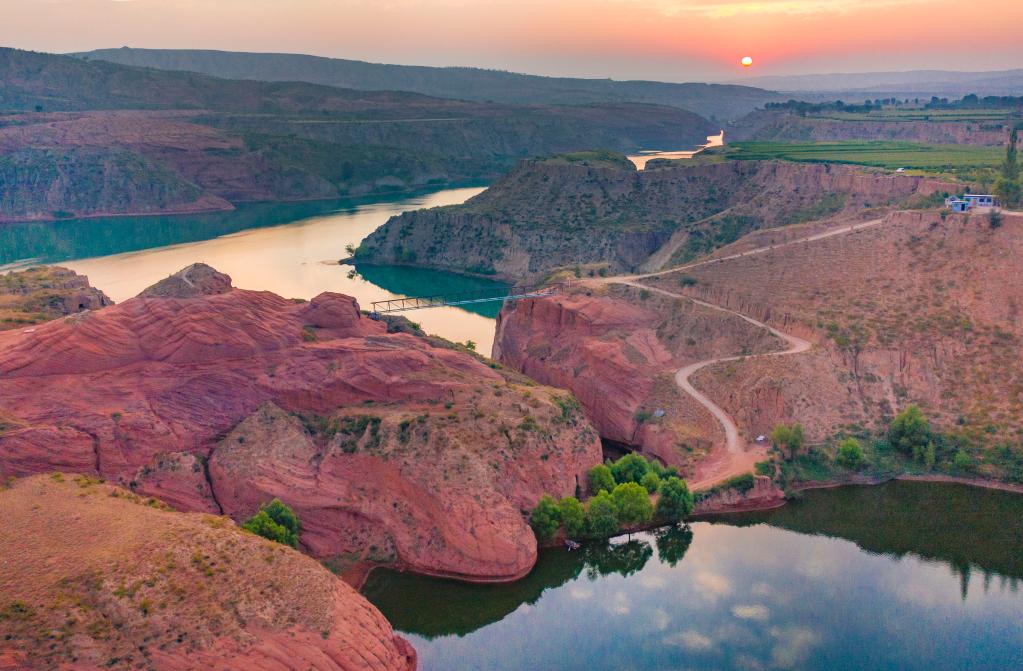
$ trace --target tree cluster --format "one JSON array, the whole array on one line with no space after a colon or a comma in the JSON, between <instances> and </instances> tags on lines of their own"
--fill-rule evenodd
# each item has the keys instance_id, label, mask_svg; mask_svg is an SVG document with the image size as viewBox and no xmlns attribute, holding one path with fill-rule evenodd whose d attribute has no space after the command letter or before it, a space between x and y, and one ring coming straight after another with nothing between
<instances>
[{"instance_id":1,"label":"tree cluster","mask_svg":"<svg viewBox=\"0 0 1023 671\"><path fill-rule=\"evenodd\" d=\"M551 540L563 526L568 537L606 538L615 535L624 529L645 525L655 520L670 524L678 523L691 514L694 507L694 498L687 485L674 468L665 468L636 454L629 454L616 461L596 466L588 472L588 488L595 494L584 503L573 497L566 497L558 501L547 495L543 496L531 513L530 523L540 541ZM650 497L657 493L656 504Z\"/></svg>"}]
</instances>

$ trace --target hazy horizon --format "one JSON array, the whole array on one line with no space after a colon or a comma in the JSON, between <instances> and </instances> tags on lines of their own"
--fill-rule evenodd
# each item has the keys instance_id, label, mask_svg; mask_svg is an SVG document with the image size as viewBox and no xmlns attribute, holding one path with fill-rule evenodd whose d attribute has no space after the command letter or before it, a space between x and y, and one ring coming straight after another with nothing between
<instances>
[{"instance_id":1,"label":"hazy horizon","mask_svg":"<svg viewBox=\"0 0 1023 671\"><path fill-rule=\"evenodd\" d=\"M925 70L986 71L1023 67L1023 43L1016 34L1023 23L1023 4L1006 0L976 0L969 16L994 17L966 39L953 33L949 18L963 13L956 0L575 0L554 5L536 0L493 0L485 3L460 0L294 0L286 4L268 0L7 0L8 10L0 27L0 43L6 46L59 53L118 47L190 49L290 53L408 65L467 66L544 75L671 81L741 82L755 77ZM737 61L747 54L755 59L754 68L742 69Z\"/></svg>"}]
</instances>

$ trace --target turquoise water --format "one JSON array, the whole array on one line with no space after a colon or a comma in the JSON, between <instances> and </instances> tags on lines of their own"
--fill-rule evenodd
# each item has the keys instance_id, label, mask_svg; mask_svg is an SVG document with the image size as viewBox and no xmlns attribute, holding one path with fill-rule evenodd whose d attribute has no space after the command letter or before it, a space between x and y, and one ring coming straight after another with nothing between
<instances>
[{"instance_id":1,"label":"turquoise water","mask_svg":"<svg viewBox=\"0 0 1023 671\"><path fill-rule=\"evenodd\" d=\"M900 482L872 488L848 488L808 492L804 500L774 511L695 522L689 530L664 530L587 546L579 552L544 551L533 574L513 585L479 586L375 570L363 591L416 647L424 671L447 669L563 669L568 670L765 669L1023 669L1023 496L954 485Z\"/></svg>"},{"instance_id":2,"label":"turquoise water","mask_svg":"<svg viewBox=\"0 0 1023 671\"><path fill-rule=\"evenodd\" d=\"M356 245L391 217L407 210L460 203L483 190L475 187L444 190L390 201L328 201L243 205L233 212L198 215L100 218L0 226L0 270L38 263L59 263L89 277L90 282L118 302L131 298L150 285L192 263L204 262L231 276L236 287L270 291L291 298L311 298L325 290L353 295L367 310L372 302L405 296L491 291L498 295L507 285L493 281L422 269L391 267L362 267L353 275L351 266L338 265L348 245ZM427 309L404 313L427 331L460 342L473 339L481 353L490 353L499 301L459 307Z\"/></svg>"}]
</instances>

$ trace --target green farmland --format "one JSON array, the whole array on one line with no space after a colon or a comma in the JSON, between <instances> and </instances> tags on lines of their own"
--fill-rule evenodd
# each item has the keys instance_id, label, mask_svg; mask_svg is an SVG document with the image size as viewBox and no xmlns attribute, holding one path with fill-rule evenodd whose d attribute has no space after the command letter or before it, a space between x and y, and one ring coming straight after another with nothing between
<instances>
[{"instance_id":1,"label":"green farmland","mask_svg":"<svg viewBox=\"0 0 1023 671\"><path fill-rule=\"evenodd\" d=\"M855 164L891 169L903 168L933 172L972 170L996 167L1004 158L1005 148L963 145L931 145L906 142L886 141L796 142L792 143L748 141L728 144L727 157L734 160L770 160L775 159L802 162L840 163Z\"/></svg>"}]
</instances>

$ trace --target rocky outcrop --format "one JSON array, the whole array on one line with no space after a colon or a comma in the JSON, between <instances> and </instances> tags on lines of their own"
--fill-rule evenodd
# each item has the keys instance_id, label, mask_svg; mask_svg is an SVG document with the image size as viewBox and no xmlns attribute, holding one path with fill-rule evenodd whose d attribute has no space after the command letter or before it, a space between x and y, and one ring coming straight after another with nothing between
<instances>
[{"instance_id":1,"label":"rocky outcrop","mask_svg":"<svg viewBox=\"0 0 1023 671\"><path fill-rule=\"evenodd\" d=\"M188 510L222 511L242 520L275 495L294 507L303 522L302 546L317 557L364 552L420 571L477 580L509 580L527 573L536 558L535 540L522 515L544 494L572 495L587 469L600 461L600 440L567 395L493 368L461 348L407 333L389 333L387 324L362 316L353 298L325 293L308 302L287 300L269 293L228 289L227 277L199 264L114 307L40 325L34 331L0 334L0 476L59 470L95 473Z\"/></svg>"},{"instance_id":2,"label":"rocky outcrop","mask_svg":"<svg viewBox=\"0 0 1023 671\"><path fill-rule=\"evenodd\" d=\"M157 668L168 671L202 668L233 670L296 671L318 670L415 671L416 653L369 602L315 561L291 549L241 531L227 518L167 511L157 503L89 477L54 474L20 479L0 489L0 507L5 515L0 534L0 556L20 559L6 562L0 580L4 603L0 626L0 663L10 660L9 668L32 670L71 668L84 670Z\"/></svg>"},{"instance_id":3,"label":"rocky outcrop","mask_svg":"<svg viewBox=\"0 0 1023 671\"><path fill-rule=\"evenodd\" d=\"M569 157L526 161L481 194L460 205L408 212L393 218L363 241L356 256L358 262L404 264L499 276L515 281L542 276L557 268L598 264L613 273L637 271L653 257L678 262L689 260L735 240L751 230L845 213L853 215L868 207L889 205L951 188L938 180L842 165L739 161L686 166L676 162L666 167L640 171L608 161L595 164Z\"/></svg>"},{"instance_id":4,"label":"rocky outcrop","mask_svg":"<svg viewBox=\"0 0 1023 671\"><path fill-rule=\"evenodd\" d=\"M102 291L90 286L88 279L66 268L52 266L31 268L27 270L11 272L0 276L0 330L22 327L87 310L94 310L114 304Z\"/></svg>"},{"instance_id":5,"label":"rocky outcrop","mask_svg":"<svg viewBox=\"0 0 1023 671\"><path fill-rule=\"evenodd\" d=\"M202 296L209 296L227 293L232 289L231 278L225 274L219 272L206 264L198 263L189 266L148 288L139 294L139 298L190 298Z\"/></svg>"},{"instance_id":6,"label":"rocky outcrop","mask_svg":"<svg viewBox=\"0 0 1023 671\"><path fill-rule=\"evenodd\" d=\"M694 509L695 515L701 515L765 509L782 505L785 500L784 492L777 486L769 476L753 475L753 487L746 489L724 486L715 489L705 495L701 496Z\"/></svg>"}]
</instances>

